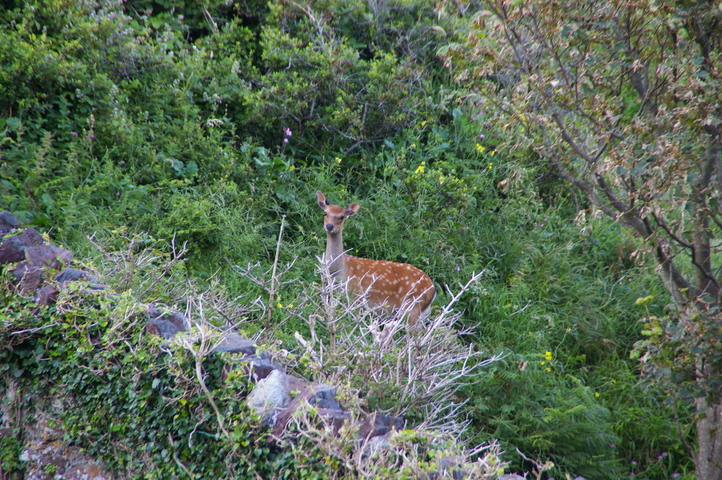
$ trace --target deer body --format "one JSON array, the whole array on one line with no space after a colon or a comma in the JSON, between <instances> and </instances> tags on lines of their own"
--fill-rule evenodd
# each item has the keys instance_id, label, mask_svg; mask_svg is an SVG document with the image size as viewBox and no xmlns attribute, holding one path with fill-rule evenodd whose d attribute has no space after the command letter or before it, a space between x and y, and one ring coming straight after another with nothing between
<instances>
[{"instance_id":1,"label":"deer body","mask_svg":"<svg viewBox=\"0 0 722 480\"><path fill-rule=\"evenodd\" d=\"M412 326L428 315L432 303L436 295L436 289L430 277L418 268L408 264L389 261L383 261L360 258L344 253L342 234L344 221L358 211L360 204L352 203L346 208L330 204L321 192L316 192L319 205L324 211L324 226L327 236L326 250L324 260L327 264L331 275L343 282L348 282L349 289L356 295L366 295L367 300L371 306L381 308L389 314L399 310L408 315L408 322Z\"/></svg>"}]
</instances>

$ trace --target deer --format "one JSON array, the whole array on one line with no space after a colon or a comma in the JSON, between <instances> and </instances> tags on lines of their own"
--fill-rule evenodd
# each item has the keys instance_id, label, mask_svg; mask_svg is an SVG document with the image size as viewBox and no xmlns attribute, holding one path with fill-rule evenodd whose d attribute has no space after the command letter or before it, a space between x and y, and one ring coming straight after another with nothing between
<instances>
[{"instance_id":1,"label":"deer","mask_svg":"<svg viewBox=\"0 0 722 480\"><path fill-rule=\"evenodd\" d=\"M343 244L343 228L346 219L358 212L361 204L354 202L345 208L330 204L322 192L317 191L318 206L324 211L324 229L327 235L326 250L323 259L332 277L346 283L351 294L365 296L368 304L373 308L379 308L388 315L398 312L407 317L408 324L413 327L428 316L432 303L436 296L436 288L431 278L419 268L409 264L390 261L359 258L346 253Z\"/></svg>"}]
</instances>

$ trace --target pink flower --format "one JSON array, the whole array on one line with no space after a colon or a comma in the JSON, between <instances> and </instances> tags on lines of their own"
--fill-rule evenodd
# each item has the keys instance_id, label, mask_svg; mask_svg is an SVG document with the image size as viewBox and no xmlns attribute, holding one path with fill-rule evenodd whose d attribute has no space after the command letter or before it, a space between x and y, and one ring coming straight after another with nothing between
<instances>
[{"instance_id":1,"label":"pink flower","mask_svg":"<svg viewBox=\"0 0 722 480\"><path fill-rule=\"evenodd\" d=\"M289 137L292 136L292 132L291 132L290 128L286 128L285 131L285 136Z\"/></svg>"},{"instance_id":2,"label":"pink flower","mask_svg":"<svg viewBox=\"0 0 722 480\"><path fill-rule=\"evenodd\" d=\"M77 136L78 135L77 132L71 131L70 134L74 136Z\"/></svg>"}]
</instances>

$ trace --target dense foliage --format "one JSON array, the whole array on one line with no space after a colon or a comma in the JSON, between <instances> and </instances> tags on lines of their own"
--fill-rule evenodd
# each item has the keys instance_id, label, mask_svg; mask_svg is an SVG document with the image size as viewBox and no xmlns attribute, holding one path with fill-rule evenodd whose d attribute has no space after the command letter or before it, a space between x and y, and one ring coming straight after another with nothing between
<instances>
[{"instance_id":1,"label":"dense foliage","mask_svg":"<svg viewBox=\"0 0 722 480\"><path fill-rule=\"evenodd\" d=\"M83 285L78 285L77 291L62 296L56 307L33 317L30 308L17 302L9 289L3 289L3 302L7 307L3 326L5 347L2 352L3 395L7 408L25 412L25 417L14 418L10 424L18 437L3 437L7 441L23 441L22 425L44 417L52 419L51 427L62 429L65 437L91 455L105 462L108 469L137 477L147 474L157 478L177 475L179 462L185 464L195 477L222 477L227 470L235 478L257 478L257 474L268 476L275 470L289 468L282 456L273 455L238 396L244 389L243 377L230 388L221 388L220 377L223 360L218 356L205 362L208 385L215 393L232 427L233 442L217 437L215 420L194 378L193 357L180 349L170 352L151 336L143 335L142 309L132 297L124 295L118 303L104 295L91 299L82 293ZM3 459L2 469L11 479L24 468L23 464ZM10 335L11 331L31 330L43 326L44 335ZM191 435L203 438L189 443L179 439ZM205 462L193 462L195 455L203 455ZM63 317L59 312L66 309L71 314ZM18 452L26 447L20 442ZM126 312L122 316L110 312ZM56 395L61 401L51 401Z\"/></svg>"},{"instance_id":2,"label":"dense foliage","mask_svg":"<svg viewBox=\"0 0 722 480\"><path fill-rule=\"evenodd\" d=\"M469 97L472 92L455 82L435 53L442 45L462 39L479 10L475 5L425 1L369 2L204 2L129 1L65 2L48 0L4 3L0 23L0 206L96 265L106 261L85 235L122 244L128 230L189 247L187 261L176 266L200 284L220 282L230 297L258 298L262 309L246 311L246 331L291 351L299 350L292 333L308 329L298 318L315 312L297 306L303 291L318 281L316 256L323 250L323 231L313 192L322 189L333 203L361 202L361 209L346 228L346 245L360 256L409 262L425 270L440 286L464 284L473 272L483 271L482 280L461 298L459 327L471 327L474 333L461 339L488 355L504 353L504 359L482 370L459 394L470 422L465 439L473 445L499 439L514 472L548 469L545 475L597 478L692 476L688 409L685 403L669 402L654 382L644 390L639 383L639 364L628 356L643 327L639 318L662 314L669 295L640 258L630 256L640 246L617 225L596 217L543 166L525 160L539 158L531 149L511 151L509 134L490 126ZM131 445L148 445L152 468L178 468L165 428L171 429L174 442L193 428L192 418L210 414L195 383L165 379L160 367L183 377L188 357L155 353L154 346L137 350L94 350L86 343L106 327L88 324L96 333L76 330L61 345L62 324L50 331L42 345L33 340L2 352L3 377L25 381L50 374L64 380L55 384L36 383L35 388L66 392L82 406L69 421L68 439L88 446L98 436L94 429L101 416L115 416L113 427ZM202 475L215 476L224 466L242 479L245 472L272 472L291 459L280 457L259 463L249 421L240 406L227 405L238 418L239 441L193 459L178 442L178 461ZM269 290L238 274L234 266L272 266L283 215L285 227L279 253L281 265L297 259L269 303ZM120 273L116 284L139 299L185 306L171 288L140 288ZM140 421L137 406L153 408L160 395L186 399L175 410L185 416L182 422L160 407L146 426L164 438L134 428ZM151 466L130 455L116 459L98 443L91 452L139 475ZM52 311L34 319L7 307L0 312L3 328L20 321L40 325L58 322ZM81 362L90 369L76 379L61 363ZM133 386L123 384L133 363ZM449 297L440 287L439 305ZM232 401L220 386L218 396ZM89 359L74 351L93 352Z\"/></svg>"},{"instance_id":3,"label":"dense foliage","mask_svg":"<svg viewBox=\"0 0 722 480\"><path fill-rule=\"evenodd\" d=\"M695 406L697 441L693 451L698 478L722 480L722 319L718 310L722 293L719 263L720 212L720 166L722 162L722 62L719 53L722 42L722 12L714 1L613 1L556 2L547 4L486 0L465 42L441 48L458 81L480 91L475 101L479 108L492 110L485 120L515 133L516 144L531 148L539 155L536 161L551 169L589 202L594 210L619 223L643 241L636 255L650 257L675 306L663 317L652 315L647 318L646 340L638 342L638 352L656 384L664 383L671 396Z\"/></svg>"}]
</instances>

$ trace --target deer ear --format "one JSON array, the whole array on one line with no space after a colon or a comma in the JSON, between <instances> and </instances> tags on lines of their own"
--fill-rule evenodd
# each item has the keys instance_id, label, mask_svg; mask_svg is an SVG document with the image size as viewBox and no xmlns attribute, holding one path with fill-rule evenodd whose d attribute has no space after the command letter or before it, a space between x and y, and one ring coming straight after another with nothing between
<instances>
[{"instance_id":1,"label":"deer ear","mask_svg":"<svg viewBox=\"0 0 722 480\"><path fill-rule=\"evenodd\" d=\"M353 202L355 203L350 204L349 207L346 208L345 213L347 216L351 216L355 214L356 214L360 207L359 203Z\"/></svg>"},{"instance_id":2,"label":"deer ear","mask_svg":"<svg viewBox=\"0 0 722 480\"><path fill-rule=\"evenodd\" d=\"M329 204L327 200L323 194L319 191L316 192L318 203L320 208L325 210L326 206L330 205Z\"/></svg>"}]
</instances>

